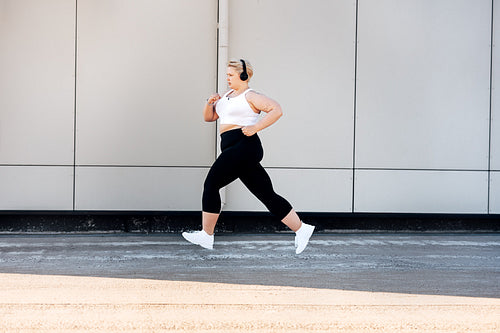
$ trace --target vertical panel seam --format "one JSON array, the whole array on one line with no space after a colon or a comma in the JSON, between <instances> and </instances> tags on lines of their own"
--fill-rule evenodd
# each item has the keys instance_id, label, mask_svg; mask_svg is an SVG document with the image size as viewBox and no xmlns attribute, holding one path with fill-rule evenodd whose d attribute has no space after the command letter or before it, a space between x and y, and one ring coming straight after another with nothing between
<instances>
[{"instance_id":1,"label":"vertical panel seam","mask_svg":"<svg viewBox=\"0 0 500 333\"><path fill-rule=\"evenodd\" d=\"M355 28L354 51L354 83L353 120L353 138L352 175L352 201L351 212L354 213L355 211L355 190L356 160L356 129L357 107L357 75L358 53L358 18L359 4L359 0L355 0Z\"/></svg>"},{"instance_id":2,"label":"vertical panel seam","mask_svg":"<svg viewBox=\"0 0 500 333\"><path fill-rule=\"evenodd\" d=\"M494 4L495 0L491 0L491 13L490 48L490 78L489 86L490 90L489 99L489 129L488 166L487 204L487 213L490 214L491 185L491 170L492 134L492 113L493 91L493 64L494 42Z\"/></svg>"},{"instance_id":3,"label":"vertical panel seam","mask_svg":"<svg viewBox=\"0 0 500 333\"><path fill-rule=\"evenodd\" d=\"M75 28L74 39L75 37L74 46L74 52L75 50L74 57L74 106L73 104L74 109L73 138L73 206L72 208L74 212L76 208L76 143L77 137L76 133L77 127L77 116L76 112L77 104L77 40L78 18L78 0L75 0Z\"/></svg>"},{"instance_id":4,"label":"vertical panel seam","mask_svg":"<svg viewBox=\"0 0 500 333\"><path fill-rule=\"evenodd\" d=\"M216 20L217 24L216 29L216 49L215 70L216 68L215 75L215 85L216 91L218 90L219 80L219 46L220 42L219 39L220 21L219 23L220 0L217 0L217 7L216 16L217 14ZM218 130L217 125L217 121L216 123L214 136L215 134L214 155L214 161L217 157L217 134Z\"/></svg>"}]
</instances>

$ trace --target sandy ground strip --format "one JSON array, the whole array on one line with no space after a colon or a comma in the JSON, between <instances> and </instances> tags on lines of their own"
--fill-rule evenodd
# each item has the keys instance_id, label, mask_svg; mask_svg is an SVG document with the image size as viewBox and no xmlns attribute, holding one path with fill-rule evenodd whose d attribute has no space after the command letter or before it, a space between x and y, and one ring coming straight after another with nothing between
<instances>
[{"instance_id":1,"label":"sandy ground strip","mask_svg":"<svg viewBox=\"0 0 500 333\"><path fill-rule=\"evenodd\" d=\"M437 296L288 287L153 280L18 274L0 274L0 332L167 332L171 331L198 332L496 332L500 331L500 299L447 296Z\"/></svg>"}]
</instances>

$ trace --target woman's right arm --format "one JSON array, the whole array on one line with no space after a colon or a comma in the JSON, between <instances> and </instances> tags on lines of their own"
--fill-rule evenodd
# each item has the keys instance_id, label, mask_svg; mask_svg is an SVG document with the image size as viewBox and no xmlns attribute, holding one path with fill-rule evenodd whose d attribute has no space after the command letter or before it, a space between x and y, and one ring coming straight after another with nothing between
<instances>
[{"instance_id":1,"label":"woman's right arm","mask_svg":"<svg viewBox=\"0 0 500 333\"><path fill-rule=\"evenodd\" d=\"M207 101L207 102L204 107L203 112L204 120L207 122L211 122L215 121L219 118L216 112L215 111L215 106L218 100L221 98L219 94L213 94Z\"/></svg>"}]
</instances>

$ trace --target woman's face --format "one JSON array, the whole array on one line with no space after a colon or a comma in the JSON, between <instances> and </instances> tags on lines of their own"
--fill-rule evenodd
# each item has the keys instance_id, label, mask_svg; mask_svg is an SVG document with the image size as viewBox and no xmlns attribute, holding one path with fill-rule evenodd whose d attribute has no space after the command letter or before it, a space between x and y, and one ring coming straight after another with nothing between
<instances>
[{"instance_id":1,"label":"woman's face","mask_svg":"<svg viewBox=\"0 0 500 333\"><path fill-rule=\"evenodd\" d=\"M233 67L228 67L226 77L227 75L227 80L228 84L231 89L237 89L242 82L244 82L240 79L239 75Z\"/></svg>"}]
</instances>

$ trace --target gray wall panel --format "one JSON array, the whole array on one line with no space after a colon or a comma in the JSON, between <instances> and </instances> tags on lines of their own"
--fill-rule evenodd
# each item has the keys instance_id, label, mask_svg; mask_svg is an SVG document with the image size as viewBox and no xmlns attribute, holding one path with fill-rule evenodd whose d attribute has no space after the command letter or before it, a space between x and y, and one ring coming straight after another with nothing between
<instances>
[{"instance_id":1,"label":"gray wall panel","mask_svg":"<svg viewBox=\"0 0 500 333\"><path fill-rule=\"evenodd\" d=\"M215 90L216 39L217 2L213 0L169 1L153 0L143 1L121 0L83 0L78 2L78 63L77 92L77 164L106 165L145 165L190 166L208 165L213 161L215 146L215 125L203 123L202 110L206 97Z\"/></svg>"},{"instance_id":2,"label":"gray wall panel","mask_svg":"<svg viewBox=\"0 0 500 333\"><path fill-rule=\"evenodd\" d=\"M63 0L26 0L18 1L0 0L0 164L73 164L74 71L75 25L75 2Z\"/></svg>"},{"instance_id":3,"label":"gray wall panel","mask_svg":"<svg viewBox=\"0 0 500 333\"><path fill-rule=\"evenodd\" d=\"M488 172L446 171L411 171L389 170L357 170L355 177L355 212L385 212L408 213L472 213L483 214L487 213L487 206Z\"/></svg>"},{"instance_id":4,"label":"gray wall panel","mask_svg":"<svg viewBox=\"0 0 500 333\"><path fill-rule=\"evenodd\" d=\"M500 214L500 172L492 172L490 176L490 212L488 213L495 214Z\"/></svg>"},{"instance_id":5,"label":"gray wall panel","mask_svg":"<svg viewBox=\"0 0 500 333\"><path fill-rule=\"evenodd\" d=\"M356 148L356 168L460 169L487 170L488 158L490 32L491 0L382 0L378 1L360 0L359 9Z\"/></svg>"},{"instance_id":6,"label":"gray wall panel","mask_svg":"<svg viewBox=\"0 0 500 333\"><path fill-rule=\"evenodd\" d=\"M263 131L261 135L265 141L266 157L263 163L268 166L293 166L341 168L352 167L354 70L355 13L355 1L326 1L320 0L302 1L274 0L261 1L231 0L230 4L229 41L229 58L246 58L254 65L255 73L250 85L255 89L277 100L283 108L284 116L272 127Z\"/></svg>"},{"instance_id":7,"label":"gray wall panel","mask_svg":"<svg viewBox=\"0 0 500 333\"><path fill-rule=\"evenodd\" d=\"M346 170L304 169L274 169L267 169L273 183L276 192L288 200L297 211L306 212L350 212L352 200L352 171ZM227 188L227 203L223 209L227 211L267 211L267 208L251 194L247 188L238 180Z\"/></svg>"},{"instance_id":8,"label":"gray wall panel","mask_svg":"<svg viewBox=\"0 0 500 333\"><path fill-rule=\"evenodd\" d=\"M203 181L208 169L198 168L122 167L78 167L76 171L76 210L142 210L146 211L179 210L201 210L201 194Z\"/></svg>"},{"instance_id":9,"label":"gray wall panel","mask_svg":"<svg viewBox=\"0 0 500 333\"><path fill-rule=\"evenodd\" d=\"M0 166L0 210L71 210L73 205L73 167L21 166Z\"/></svg>"}]
</instances>

